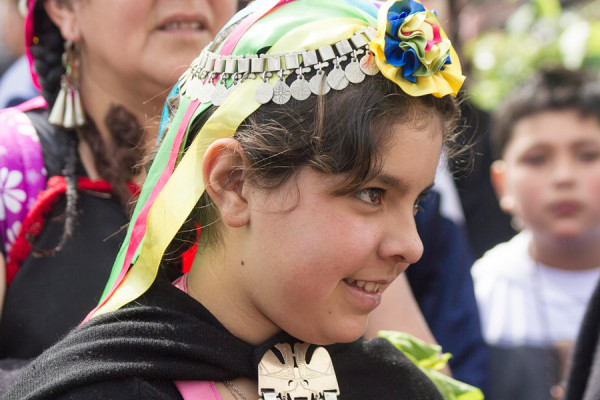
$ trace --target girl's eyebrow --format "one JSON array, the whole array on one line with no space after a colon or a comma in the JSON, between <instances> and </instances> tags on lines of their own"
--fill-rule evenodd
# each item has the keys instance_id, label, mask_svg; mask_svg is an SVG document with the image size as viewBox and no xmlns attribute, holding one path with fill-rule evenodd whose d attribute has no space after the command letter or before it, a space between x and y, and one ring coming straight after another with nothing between
<instances>
[{"instance_id":1,"label":"girl's eyebrow","mask_svg":"<svg viewBox=\"0 0 600 400\"><path fill-rule=\"evenodd\" d=\"M408 184L403 180L395 176L390 175L385 173L381 173L375 176L373 180L378 182L386 186L397 189L401 190L405 190L408 188Z\"/></svg>"},{"instance_id":2,"label":"girl's eyebrow","mask_svg":"<svg viewBox=\"0 0 600 400\"><path fill-rule=\"evenodd\" d=\"M410 185L404 180L395 176L384 173L381 173L374 177L374 181L376 181L386 186L396 189L400 191L407 191ZM422 192L429 190L434 186L434 182L432 182L424 188Z\"/></svg>"}]
</instances>

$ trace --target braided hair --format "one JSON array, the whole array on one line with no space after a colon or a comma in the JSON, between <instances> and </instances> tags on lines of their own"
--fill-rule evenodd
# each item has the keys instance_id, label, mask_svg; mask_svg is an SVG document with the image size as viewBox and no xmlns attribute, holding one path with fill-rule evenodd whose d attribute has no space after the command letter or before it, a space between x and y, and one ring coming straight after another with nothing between
<instances>
[{"instance_id":1,"label":"braided hair","mask_svg":"<svg viewBox=\"0 0 600 400\"><path fill-rule=\"evenodd\" d=\"M111 184L113 194L120 203L125 212L129 213L132 199L128 184L140 170L136 167L143 157L142 143L145 132L133 114L122 105L112 105L104 120L112 139L110 145L103 140L94 121L86 114L87 123L82 127L74 130L61 129L61 133L69 136L63 173L67 182L66 199L66 214L62 238L54 249L46 250L37 249L33 254L42 255L51 255L61 250L73 232L76 222L78 193L77 189L76 166L79 159L77 150L80 139L88 144L94 157L95 166L101 178L107 181ZM35 32L35 39L30 51L34 60L34 67L43 96L51 109L61 88L61 77L66 72L61 60L65 41L58 28L51 20L44 9L44 0L39 0L36 4L33 13Z\"/></svg>"}]
</instances>

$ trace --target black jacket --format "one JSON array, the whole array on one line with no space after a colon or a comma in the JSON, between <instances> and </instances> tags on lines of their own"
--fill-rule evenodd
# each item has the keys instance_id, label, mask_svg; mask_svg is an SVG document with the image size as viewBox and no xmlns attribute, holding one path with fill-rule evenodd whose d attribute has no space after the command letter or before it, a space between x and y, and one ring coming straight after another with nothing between
<instances>
[{"instance_id":1,"label":"black jacket","mask_svg":"<svg viewBox=\"0 0 600 400\"><path fill-rule=\"evenodd\" d=\"M179 380L205 380L222 381L242 377L257 378L257 366L263 355L273 345L282 341L295 342L292 338L283 332L259 346L252 346L234 337L198 302L172 285L168 280L159 277L146 294L118 311L97 317L72 332L64 339L38 357L21 375L3 399L182 399L172 381ZM416 366L384 339L377 339L327 346L336 371L342 400L388 399L393 400L432 400L443 399L433 384Z\"/></svg>"}]
</instances>

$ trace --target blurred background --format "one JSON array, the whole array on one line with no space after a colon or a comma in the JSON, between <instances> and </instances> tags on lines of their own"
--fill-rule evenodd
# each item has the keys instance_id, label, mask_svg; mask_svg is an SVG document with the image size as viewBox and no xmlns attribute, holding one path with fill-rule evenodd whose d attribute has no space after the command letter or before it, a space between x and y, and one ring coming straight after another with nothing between
<instances>
[{"instance_id":1,"label":"blurred background","mask_svg":"<svg viewBox=\"0 0 600 400\"><path fill-rule=\"evenodd\" d=\"M451 15L455 16L454 37L460 44L461 54L468 78L468 91L472 102L484 110L492 111L502 98L533 73L538 68L545 65L561 65L571 69L582 67L600 68L600 0L449 0Z\"/></svg>"}]
</instances>

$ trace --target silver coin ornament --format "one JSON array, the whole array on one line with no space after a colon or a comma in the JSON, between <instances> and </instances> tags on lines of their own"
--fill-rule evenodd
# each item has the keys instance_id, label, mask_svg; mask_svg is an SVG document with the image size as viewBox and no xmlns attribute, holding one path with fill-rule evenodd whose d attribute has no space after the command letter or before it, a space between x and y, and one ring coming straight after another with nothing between
<instances>
[{"instance_id":1,"label":"silver coin ornament","mask_svg":"<svg viewBox=\"0 0 600 400\"><path fill-rule=\"evenodd\" d=\"M202 82L198 79L194 79L192 80L187 82L185 90L185 94L193 100L198 100L199 96L200 96L203 89L203 87Z\"/></svg>"},{"instance_id":2,"label":"silver coin ornament","mask_svg":"<svg viewBox=\"0 0 600 400\"><path fill-rule=\"evenodd\" d=\"M279 80L275 86L273 90L273 102L280 105L285 104L290 100L291 96L291 91L289 86L283 80Z\"/></svg>"},{"instance_id":3,"label":"silver coin ornament","mask_svg":"<svg viewBox=\"0 0 600 400\"><path fill-rule=\"evenodd\" d=\"M215 87L211 82L207 81L203 86L202 89L198 91L197 96L198 100L202 103L210 102L212 98L212 94L215 89Z\"/></svg>"},{"instance_id":4,"label":"silver coin ornament","mask_svg":"<svg viewBox=\"0 0 600 400\"><path fill-rule=\"evenodd\" d=\"M306 100L310 96L312 92L309 84L304 77L301 75L291 84L290 88L292 97L297 100Z\"/></svg>"},{"instance_id":5,"label":"silver coin ornament","mask_svg":"<svg viewBox=\"0 0 600 400\"><path fill-rule=\"evenodd\" d=\"M272 100L274 94L274 90L272 86L267 82L263 81L257 88L255 92L255 100L261 104L265 104Z\"/></svg>"},{"instance_id":6,"label":"silver coin ornament","mask_svg":"<svg viewBox=\"0 0 600 400\"><path fill-rule=\"evenodd\" d=\"M379 71L375 58L372 54L366 54L361 58L360 63L360 67L362 71L363 72L367 75L372 75L370 76L376 75Z\"/></svg>"},{"instance_id":7,"label":"silver coin ornament","mask_svg":"<svg viewBox=\"0 0 600 400\"><path fill-rule=\"evenodd\" d=\"M212 104L216 106L220 106L225 100L229 94L229 89L222 83L217 85L213 91L211 96L211 100Z\"/></svg>"},{"instance_id":8,"label":"silver coin ornament","mask_svg":"<svg viewBox=\"0 0 600 400\"><path fill-rule=\"evenodd\" d=\"M346 78L344 70L338 65L333 70L328 73L327 78L327 82L332 89L338 90L342 90L348 86L349 80Z\"/></svg>"},{"instance_id":9,"label":"silver coin ornament","mask_svg":"<svg viewBox=\"0 0 600 400\"><path fill-rule=\"evenodd\" d=\"M325 74L322 70L318 70L316 75L315 75L310 79L309 84L311 91L316 95L324 95L329 92L331 88L327 82Z\"/></svg>"},{"instance_id":10,"label":"silver coin ornament","mask_svg":"<svg viewBox=\"0 0 600 400\"><path fill-rule=\"evenodd\" d=\"M347 65L345 69L345 75L349 82L356 84L361 83L365 78L365 73L361 71L360 65L358 61L353 61Z\"/></svg>"}]
</instances>

